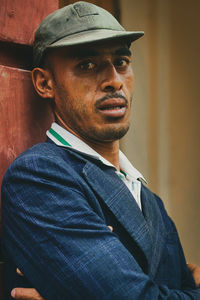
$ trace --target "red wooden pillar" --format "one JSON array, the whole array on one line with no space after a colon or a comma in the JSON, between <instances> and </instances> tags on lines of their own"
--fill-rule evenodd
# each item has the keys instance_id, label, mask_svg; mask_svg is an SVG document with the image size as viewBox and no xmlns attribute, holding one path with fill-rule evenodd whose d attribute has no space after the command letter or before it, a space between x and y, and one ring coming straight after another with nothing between
<instances>
[{"instance_id":1,"label":"red wooden pillar","mask_svg":"<svg viewBox=\"0 0 200 300\"><path fill-rule=\"evenodd\" d=\"M34 144L45 139L45 131L50 125L53 118L50 112L48 104L37 96L32 86L30 73L31 65L32 46L34 32L38 25L44 17L59 7L58 0L33 0L29 1L25 0L1 0L0 7L0 186L4 172L9 165L20 153ZM4 300L2 279L0 281L0 299ZM0 269L2 265L0 262Z\"/></svg>"}]
</instances>

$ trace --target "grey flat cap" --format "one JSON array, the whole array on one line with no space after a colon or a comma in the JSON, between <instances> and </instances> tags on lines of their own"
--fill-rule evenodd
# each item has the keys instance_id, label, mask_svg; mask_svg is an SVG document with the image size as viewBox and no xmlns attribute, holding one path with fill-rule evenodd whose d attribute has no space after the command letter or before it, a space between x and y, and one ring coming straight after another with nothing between
<instances>
[{"instance_id":1,"label":"grey flat cap","mask_svg":"<svg viewBox=\"0 0 200 300\"><path fill-rule=\"evenodd\" d=\"M57 10L46 17L40 24L36 31L33 49L33 66L39 66L45 51L47 48L69 46L88 43L114 39L123 39L132 42L144 35L144 31L126 31L110 13L104 9L88 2L80 1Z\"/></svg>"}]
</instances>

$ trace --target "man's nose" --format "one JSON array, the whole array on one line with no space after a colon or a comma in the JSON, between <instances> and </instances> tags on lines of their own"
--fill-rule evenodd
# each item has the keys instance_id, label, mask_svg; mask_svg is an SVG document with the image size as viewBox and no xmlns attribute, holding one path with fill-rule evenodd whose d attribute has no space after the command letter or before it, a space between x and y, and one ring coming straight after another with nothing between
<instances>
[{"instance_id":1,"label":"man's nose","mask_svg":"<svg viewBox=\"0 0 200 300\"><path fill-rule=\"evenodd\" d=\"M123 85L122 79L120 75L115 68L116 67L112 64L110 64L106 66L103 71L102 78L101 87L102 91L107 92L114 92L118 91L122 89Z\"/></svg>"}]
</instances>

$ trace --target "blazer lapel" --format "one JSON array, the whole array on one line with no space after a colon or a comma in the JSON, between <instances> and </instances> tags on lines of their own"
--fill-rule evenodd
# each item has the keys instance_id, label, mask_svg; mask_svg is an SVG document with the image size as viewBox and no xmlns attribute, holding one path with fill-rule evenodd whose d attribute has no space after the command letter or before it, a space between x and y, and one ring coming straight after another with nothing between
<instances>
[{"instance_id":1,"label":"blazer lapel","mask_svg":"<svg viewBox=\"0 0 200 300\"><path fill-rule=\"evenodd\" d=\"M97 166L89 162L88 161L83 170L83 174L86 180L91 187L100 197L122 225L135 241L146 256L148 262L150 262L152 245L151 240L152 240L147 223L141 211L129 190L112 168L104 168L104 170Z\"/></svg>"},{"instance_id":2,"label":"blazer lapel","mask_svg":"<svg viewBox=\"0 0 200 300\"><path fill-rule=\"evenodd\" d=\"M166 229L162 217L161 212L154 194L142 185L141 193L142 207L142 213L129 190L119 177L115 172L114 168L106 167L99 160L99 165L96 164L96 158L94 163L93 163L90 156L85 155L85 158L76 151L72 149L70 149L73 154L77 156L83 161L85 162L82 172L85 179L91 187L98 195L107 206L124 228L127 231L137 244L146 257L148 264L148 274L153 278L156 272L165 244L165 235Z\"/></svg>"}]
</instances>

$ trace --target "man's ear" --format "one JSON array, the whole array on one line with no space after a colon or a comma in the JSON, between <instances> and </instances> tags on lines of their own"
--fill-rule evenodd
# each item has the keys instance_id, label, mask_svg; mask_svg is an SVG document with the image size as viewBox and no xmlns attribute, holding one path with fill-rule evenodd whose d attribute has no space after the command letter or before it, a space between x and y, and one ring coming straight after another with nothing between
<instances>
[{"instance_id":1,"label":"man's ear","mask_svg":"<svg viewBox=\"0 0 200 300\"><path fill-rule=\"evenodd\" d=\"M54 87L52 75L50 71L40 68L34 68L32 71L32 78L33 84L37 93L43 98L49 99L53 99L54 97Z\"/></svg>"}]
</instances>

